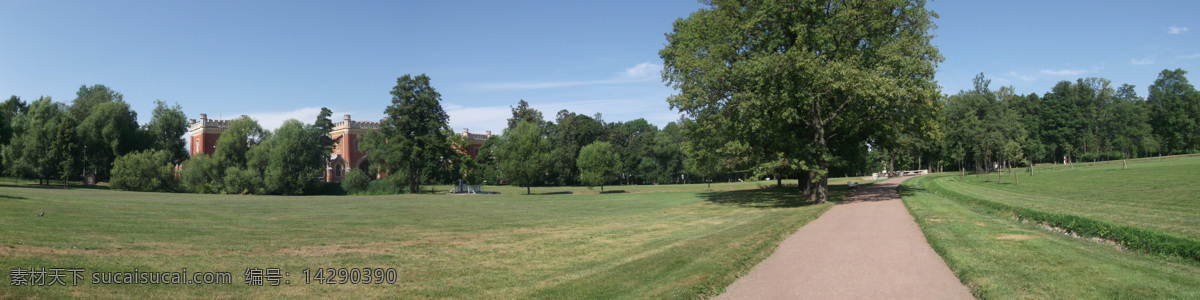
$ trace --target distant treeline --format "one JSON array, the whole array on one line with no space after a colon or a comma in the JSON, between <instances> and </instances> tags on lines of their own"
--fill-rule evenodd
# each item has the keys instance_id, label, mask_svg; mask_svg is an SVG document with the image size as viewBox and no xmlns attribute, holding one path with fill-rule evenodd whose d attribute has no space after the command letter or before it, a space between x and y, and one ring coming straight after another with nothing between
<instances>
[{"instance_id":1,"label":"distant treeline","mask_svg":"<svg viewBox=\"0 0 1200 300\"><path fill-rule=\"evenodd\" d=\"M899 169L934 168L987 170L999 165L1027 166L1033 163L1058 163L1082 161L1114 160L1147 156L1194 153L1200 151L1200 94L1188 81L1184 69L1162 71L1150 87L1146 98L1139 97L1134 85L1114 86L1110 80L1101 78L1082 78L1075 81L1061 81L1045 94L1017 94L1012 87L989 88L990 81L980 74L973 79L974 88L946 97L940 116L942 125L942 140L909 139L888 153Z\"/></svg>"}]
</instances>

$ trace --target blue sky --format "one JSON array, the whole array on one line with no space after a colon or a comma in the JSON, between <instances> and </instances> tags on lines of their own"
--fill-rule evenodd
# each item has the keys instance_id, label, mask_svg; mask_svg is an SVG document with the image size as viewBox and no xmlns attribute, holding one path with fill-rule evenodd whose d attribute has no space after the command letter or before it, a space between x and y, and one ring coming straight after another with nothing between
<instances>
[{"instance_id":1,"label":"blue sky","mask_svg":"<svg viewBox=\"0 0 1200 300\"><path fill-rule=\"evenodd\" d=\"M505 2L425 1L334 2L303 1L1 1L0 16L0 96L17 95L30 102L43 94L68 103L80 85L105 84L121 92L146 123L155 99L181 104L191 119L205 112L212 118L230 118L247 113L271 129L289 117L311 122L321 106L335 110L335 121L348 112L357 120L379 120L390 101L389 91L401 74L429 74L456 131L502 131L511 106L524 98L551 120L561 108L588 115L601 112L607 122L645 118L659 127L678 118L664 100L674 91L661 82L659 52L673 21L703 6L693 1L529 1ZM1141 96L1163 68L1195 70L1200 59L1200 25L1195 21L1200 5L1189 1L1114 2L1018 1L935 1L927 5L941 15L933 42L946 58L936 77L948 95L969 87L973 75L982 72L993 80L992 88L1011 84L1020 93L1046 93L1057 81L1099 76L1136 85Z\"/></svg>"}]
</instances>

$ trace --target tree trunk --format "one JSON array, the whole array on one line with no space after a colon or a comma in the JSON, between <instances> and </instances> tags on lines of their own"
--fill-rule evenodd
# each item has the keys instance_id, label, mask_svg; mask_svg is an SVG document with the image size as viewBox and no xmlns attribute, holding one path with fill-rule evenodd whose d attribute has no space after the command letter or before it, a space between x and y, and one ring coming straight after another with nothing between
<instances>
[{"instance_id":1,"label":"tree trunk","mask_svg":"<svg viewBox=\"0 0 1200 300\"><path fill-rule=\"evenodd\" d=\"M531 195L531 185L527 185L527 195Z\"/></svg>"},{"instance_id":2,"label":"tree trunk","mask_svg":"<svg viewBox=\"0 0 1200 300\"><path fill-rule=\"evenodd\" d=\"M777 188L782 188L782 178L777 175L776 179L777 181Z\"/></svg>"},{"instance_id":3,"label":"tree trunk","mask_svg":"<svg viewBox=\"0 0 1200 300\"><path fill-rule=\"evenodd\" d=\"M817 163L818 167L816 174L818 180L817 180L815 193L813 193L813 197L816 203L820 204L827 202L828 192L828 161L825 154L828 152L828 146L826 142L823 124L818 123L818 125L814 131L815 137L818 147Z\"/></svg>"}]
</instances>

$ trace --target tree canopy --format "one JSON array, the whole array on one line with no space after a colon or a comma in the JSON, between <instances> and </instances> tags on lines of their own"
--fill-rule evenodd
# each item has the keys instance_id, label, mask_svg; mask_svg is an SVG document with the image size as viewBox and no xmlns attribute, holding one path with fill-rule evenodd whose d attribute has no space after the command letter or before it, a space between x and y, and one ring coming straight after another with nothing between
<instances>
[{"instance_id":1,"label":"tree canopy","mask_svg":"<svg viewBox=\"0 0 1200 300\"><path fill-rule=\"evenodd\" d=\"M535 184L541 184L545 178L547 171L552 164L549 154L550 150L550 143L543 135L541 129L535 124L523 120L513 129L504 131L499 151L499 167L503 176L514 184L527 188L527 194L531 193L530 187Z\"/></svg>"},{"instance_id":2,"label":"tree canopy","mask_svg":"<svg viewBox=\"0 0 1200 300\"><path fill-rule=\"evenodd\" d=\"M718 2L675 22L673 31L667 34L668 45L659 52L664 61L663 78L680 93L667 99L670 105L700 123L709 124L722 139L744 144L758 161L770 161L764 157L784 157L808 168L817 186L812 198L822 203L827 197L827 177L832 157L843 146L864 147L869 139L881 140L905 132L920 134L936 130L938 87L933 80L936 64L942 60L937 48L930 43L935 15L924 7L924 1L766 1Z\"/></svg>"},{"instance_id":3,"label":"tree canopy","mask_svg":"<svg viewBox=\"0 0 1200 300\"><path fill-rule=\"evenodd\" d=\"M580 177L583 184L589 187L596 186L600 186L602 192L605 184L614 180L621 168L619 159L613 151L611 143L603 142L596 142L583 147L580 151L577 164L580 170Z\"/></svg>"},{"instance_id":4,"label":"tree canopy","mask_svg":"<svg viewBox=\"0 0 1200 300\"><path fill-rule=\"evenodd\" d=\"M384 165L392 176L403 176L410 193L419 193L423 176L436 172L438 168L442 168L442 159L451 155L448 139L451 132L448 125L449 118L441 105L441 96L430 84L430 78L424 74L413 76L407 74L397 79L397 84L391 91L392 103L384 112L389 117L380 124L380 129L369 133L364 138L362 149L372 157L372 162Z\"/></svg>"}]
</instances>

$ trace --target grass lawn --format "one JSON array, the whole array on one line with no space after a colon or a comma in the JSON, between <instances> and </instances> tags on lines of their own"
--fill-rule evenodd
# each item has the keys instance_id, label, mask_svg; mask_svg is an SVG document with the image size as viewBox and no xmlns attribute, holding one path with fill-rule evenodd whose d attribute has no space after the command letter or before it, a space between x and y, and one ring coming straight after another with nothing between
<instances>
[{"instance_id":1,"label":"grass lawn","mask_svg":"<svg viewBox=\"0 0 1200 300\"><path fill-rule=\"evenodd\" d=\"M1189 260L1174 259L1128 251L1119 250L1114 247L1045 230L1031 223L1018 222L1010 215L1002 215L983 207L947 199L925 191L922 186L933 181L942 182L958 176L954 174L938 174L910 179L900 187L904 202L921 227L931 245L978 298L1028 299L1193 299L1200 298L1200 264ZM1043 172L1037 179L1068 178ZM1021 185L1038 186L1033 179L1022 179ZM1075 205L1086 207L1086 203L1076 199ZM1150 174L1162 174L1170 171L1149 171ZM1110 185L1104 189L1118 189ZM1135 172L1132 164L1129 172Z\"/></svg>"},{"instance_id":2,"label":"grass lawn","mask_svg":"<svg viewBox=\"0 0 1200 300\"><path fill-rule=\"evenodd\" d=\"M1091 167L1062 168L1051 171L1039 171L1031 178L1028 173L1020 173L1020 183L1016 184L1010 176L1004 176L1001 183L997 183L995 174L986 179L982 176L968 175L964 181L955 176L938 177L937 184L969 196L1045 212L1071 214L1114 224L1145 228L1200 241L1200 157L1176 158L1143 160L1129 163L1128 169L1124 169L1119 162Z\"/></svg>"},{"instance_id":3,"label":"grass lawn","mask_svg":"<svg viewBox=\"0 0 1200 300\"><path fill-rule=\"evenodd\" d=\"M260 196L145 193L76 188L71 189L0 185L0 265L5 275L0 281L0 298L58 298L69 297L174 298L182 296L201 298L290 297L345 298L701 298L717 293L772 252L782 238L830 208L832 204L795 206L794 190L768 189L647 193L516 195ZM232 273L232 285L105 285L89 283L93 272L176 271L185 268L191 273L209 271ZM328 268L395 268L399 274L395 285L340 285L304 284L303 269ZM27 268L83 268L85 279L77 286L10 286L10 269ZM281 286L246 286L242 277L247 268L280 268L292 283Z\"/></svg>"}]
</instances>

